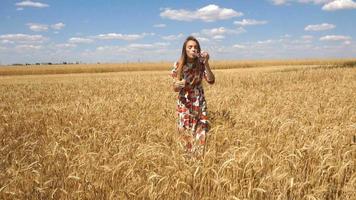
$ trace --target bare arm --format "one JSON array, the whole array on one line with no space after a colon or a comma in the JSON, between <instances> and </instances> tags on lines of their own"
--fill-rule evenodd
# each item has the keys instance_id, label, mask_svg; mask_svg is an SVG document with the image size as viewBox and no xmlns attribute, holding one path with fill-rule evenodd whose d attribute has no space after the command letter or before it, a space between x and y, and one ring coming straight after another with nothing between
<instances>
[{"instance_id":1,"label":"bare arm","mask_svg":"<svg viewBox=\"0 0 356 200\"><path fill-rule=\"evenodd\" d=\"M215 82L215 77L212 71L211 70L209 63L209 59L210 57L208 53L206 52L202 52L202 56L204 57L204 61L205 67L206 77L205 77L207 82L210 84L214 84Z\"/></svg>"},{"instance_id":2,"label":"bare arm","mask_svg":"<svg viewBox=\"0 0 356 200\"><path fill-rule=\"evenodd\" d=\"M212 71L211 70L210 66L208 61L206 61L205 66L206 74L206 78L208 83L213 84L215 81L215 77Z\"/></svg>"},{"instance_id":3,"label":"bare arm","mask_svg":"<svg viewBox=\"0 0 356 200\"><path fill-rule=\"evenodd\" d=\"M175 92L179 92L181 89L185 87L185 83L186 83L184 79L180 81L175 78L174 77L173 84L173 89Z\"/></svg>"},{"instance_id":4,"label":"bare arm","mask_svg":"<svg viewBox=\"0 0 356 200\"><path fill-rule=\"evenodd\" d=\"M173 68L171 72L171 77L173 78L172 81L172 85L173 89L175 92L179 92L181 89L185 87L185 80L183 80L179 81L177 77L177 70L178 66L176 65L179 63L175 62L173 65Z\"/></svg>"}]
</instances>

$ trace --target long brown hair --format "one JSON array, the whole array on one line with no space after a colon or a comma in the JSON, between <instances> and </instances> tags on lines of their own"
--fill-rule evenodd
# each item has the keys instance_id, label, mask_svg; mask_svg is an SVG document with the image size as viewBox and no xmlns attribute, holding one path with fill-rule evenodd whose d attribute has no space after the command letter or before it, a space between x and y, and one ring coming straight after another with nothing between
<instances>
[{"instance_id":1,"label":"long brown hair","mask_svg":"<svg viewBox=\"0 0 356 200\"><path fill-rule=\"evenodd\" d=\"M191 36L188 36L185 41L183 45L182 50L181 56L177 64L177 76L178 80L182 80L183 76L183 68L187 63L188 58L186 51L186 46L189 40L190 41L195 41L197 45L197 48L198 52L196 53L200 53L201 51L200 45L198 41L195 37ZM200 65L198 57L196 57L194 61L194 66L197 67L198 67L198 72L200 68Z\"/></svg>"}]
</instances>

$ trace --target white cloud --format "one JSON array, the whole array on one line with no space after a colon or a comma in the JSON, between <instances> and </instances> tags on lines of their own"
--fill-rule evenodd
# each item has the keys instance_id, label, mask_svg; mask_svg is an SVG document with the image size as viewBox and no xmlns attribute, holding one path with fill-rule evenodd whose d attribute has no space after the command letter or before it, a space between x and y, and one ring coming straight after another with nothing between
<instances>
[{"instance_id":1,"label":"white cloud","mask_svg":"<svg viewBox=\"0 0 356 200\"><path fill-rule=\"evenodd\" d=\"M216 35L212 37L212 38L216 40L220 40L225 39L225 36L223 35Z\"/></svg>"},{"instance_id":2,"label":"white cloud","mask_svg":"<svg viewBox=\"0 0 356 200\"><path fill-rule=\"evenodd\" d=\"M4 44L13 44L14 42L15 41L5 40L1 40L1 43Z\"/></svg>"},{"instance_id":3,"label":"white cloud","mask_svg":"<svg viewBox=\"0 0 356 200\"><path fill-rule=\"evenodd\" d=\"M154 25L153 26L153 27L160 28L162 28L166 27L166 24L156 24Z\"/></svg>"},{"instance_id":4,"label":"white cloud","mask_svg":"<svg viewBox=\"0 0 356 200\"><path fill-rule=\"evenodd\" d=\"M273 40L269 39L269 40L258 41L257 44L269 44L273 43Z\"/></svg>"},{"instance_id":5,"label":"white cloud","mask_svg":"<svg viewBox=\"0 0 356 200\"><path fill-rule=\"evenodd\" d=\"M271 0L271 2L275 5L283 5L287 3L287 0Z\"/></svg>"},{"instance_id":6,"label":"white cloud","mask_svg":"<svg viewBox=\"0 0 356 200\"><path fill-rule=\"evenodd\" d=\"M18 11L21 11L25 9L21 7L19 7L15 9Z\"/></svg>"},{"instance_id":7,"label":"white cloud","mask_svg":"<svg viewBox=\"0 0 356 200\"><path fill-rule=\"evenodd\" d=\"M302 3L309 4L307 3L312 3L318 5L323 4L322 9L323 10L327 11L331 11L347 9L356 9L356 2L355 2L352 0L269 0L275 5L287 5L293 2Z\"/></svg>"},{"instance_id":8,"label":"white cloud","mask_svg":"<svg viewBox=\"0 0 356 200\"><path fill-rule=\"evenodd\" d=\"M298 2L303 3L308 3L319 4L323 4L328 3L334 0L298 0Z\"/></svg>"},{"instance_id":9,"label":"white cloud","mask_svg":"<svg viewBox=\"0 0 356 200\"><path fill-rule=\"evenodd\" d=\"M292 2L303 3L305 3L322 4L328 3L334 0L269 0L275 5L286 5Z\"/></svg>"},{"instance_id":10,"label":"white cloud","mask_svg":"<svg viewBox=\"0 0 356 200\"><path fill-rule=\"evenodd\" d=\"M304 30L307 31L321 31L333 29L335 28L335 25L326 23L321 23L323 24L310 25L306 26Z\"/></svg>"},{"instance_id":11,"label":"white cloud","mask_svg":"<svg viewBox=\"0 0 356 200\"><path fill-rule=\"evenodd\" d=\"M289 38L293 37L289 34L284 34L286 35L281 36L281 38Z\"/></svg>"},{"instance_id":12,"label":"white cloud","mask_svg":"<svg viewBox=\"0 0 356 200\"><path fill-rule=\"evenodd\" d=\"M197 36L196 39L200 42L206 42L210 41L208 38L204 37Z\"/></svg>"},{"instance_id":13,"label":"white cloud","mask_svg":"<svg viewBox=\"0 0 356 200\"><path fill-rule=\"evenodd\" d=\"M313 45L309 42L299 39L294 40L290 38L283 38L279 39L268 39L260 41L249 42L236 44L231 46L224 49L225 53L218 56L230 55L228 54L234 55L238 54L240 56L245 56L251 58L282 58L280 57L287 58L292 58L296 56L305 57L305 55L311 56L315 56L319 52L311 51ZM311 53L313 55L308 55Z\"/></svg>"},{"instance_id":14,"label":"white cloud","mask_svg":"<svg viewBox=\"0 0 356 200\"><path fill-rule=\"evenodd\" d=\"M308 39L304 39L303 38L294 40L284 42L290 44L294 45L293 44L297 45L308 44L312 43L312 40Z\"/></svg>"},{"instance_id":15,"label":"white cloud","mask_svg":"<svg viewBox=\"0 0 356 200\"><path fill-rule=\"evenodd\" d=\"M46 38L41 35L36 35L18 34L6 34L4 35L0 35L0 40L6 40L10 42L23 43L41 43L47 40L47 38Z\"/></svg>"},{"instance_id":16,"label":"white cloud","mask_svg":"<svg viewBox=\"0 0 356 200\"><path fill-rule=\"evenodd\" d=\"M65 27L65 24L61 22L54 24L51 25L51 28L56 30L60 30Z\"/></svg>"},{"instance_id":17,"label":"white cloud","mask_svg":"<svg viewBox=\"0 0 356 200\"><path fill-rule=\"evenodd\" d=\"M168 46L171 44L168 42L157 42L155 43L154 44L154 45L159 46Z\"/></svg>"},{"instance_id":18,"label":"white cloud","mask_svg":"<svg viewBox=\"0 0 356 200\"><path fill-rule=\"evenodd\" d=\"M18 50L22 50L26 51L31 50L38 50L44 48L40 45L17 45L15 48Z\"/></svg>"},{"instance_id":19,"label":"white cloud","mask_svg":"<svg viewBox=\"0 0 356 200\"><path fill-rule=\"evenodd\" d=\"M73 37L69 39L69 43L75 43L77 44L82 43L89 44L87 43L92 43L93 41L92 39L84 38L77 37Z\"/></svg>"},{"instance_id":20,"label":"white cloud","mask_svg":"<svg viewBox=\"0 0 356 200\"><path fill-rule=\"evenodd\" d=\"M195 32L197 33L191 33L190 35L194 37L200 42L206 42L210 41L210 39L206 37L210 37L210 38L213 36L207 36L206 34L204 37L202 33Z\"/></svg>"},{"instance_id":21,"label":"white cloud","mask_svg":"<svg viewBox=\"0 0 356 200\"><path fill-rule=\"evenodd\" d=\"M275 43L280 43L280 46L285 46L302 45L304 46L309 44L312 43L313 36L307 35L303 35L298 38L294 38L291 36L285 37L285 36L280 39L276 40L273 40L259 41L260 44L266 43L264 44Z\"/></svg>"},{"instance_id":22,"label":"white cloud","mask_svg":"<svg viewBox=\"0 0 356 200\"><path fill-rule=\"evenodd\" d=\"M72 43L64 43L60 44L56 44L55 46L58 48L72 48L77 47L77 45Z\"/></svg>"},{"instance_id":23,"label":"white cloud","mask_svg":"<svg viewBox=\"0 0 356 200\"><path fill-rule=\"evenodd\" d=\"M336 0L327 4L322 7L322 10L330 11L346 9L356 9L356 3L352 0Z\"/></svg>"},{"instance_id":24,"label":"white cloud","mask_svg":"<svg viewBox=\"0 0 356 200\"><path fill-rule=\"evenodd\" d=\"M313 38L313 36L309 35L304 35L300 37L304 40L312 40Z\"/></svg>"},{"instance_id":25,"label":"white cloud","mask_svg":"<svg viewBox=\"0 0 356 200\"><path fill-rule=\"evenodd\" d=\"M49 7L49 5L47 4L42 3L38 2L35 2L28 0L20 2L19 2L15 4L18 7L29 7L42 8Z\"/></svg>"},{"instance_id":26,"label":"white cloud","mask_svg":"<svg viewBox=\"0 0 356 200\"><path fill-rule=\"evenodd\" d=\"M237 44L233 45L234 48L243 49L247 48L246 47L245 45Z\"/></svg>"},{"instance_id":27,"label":"white cloud","mask_svg":"<svg viewBox=\"0 0 356 200\"><path fill-rule=\"evenodd\" d=\"M165 47L169 45L169 43L156 42L158 43L148 44L144 44L136 43L128 45L129 48L136 49L149 49L160 48Z\"/></svg>"},{"instance_id":28,"label":"white cloud","mask_svg":"<svg viewBox=\"0 0 356 200\"><path fill-rule=\"evenodd\" d=\"M203 29L199 32L191 33L191 35L195 37L200 41L201 41L220 40L225 39L227 35L233 35L240 34L246 32L245 28L239 27L235 29L230 29L223 27L219 27L217 28L207 29Z\"/></svg>"},{"instance_id":29,"label":"white cloud","mask_svg":"<svg viewBox=\"0 0 356 200\"><path fill-rule=\"evenodd\" d=\"M147 51L151 52L156 51L160 52L165 51L170 44L171 43L167 43L157 42L155 43L134 43L124 46L100 46L96 48L96 51L101 53L112 54L128 54L132 56L138 56L137 52L139 51L141 55L142 51Z\"/></svg>"},{"instance_id":30,"label":"white cloud","mask_svg":"<svg viewBox=\"0 0 356 200\"><path fill-rule=\"evenodd\" d=\"M236 12L235 10L226 8L220 8L219 6L212 4L211 4L194 11L186 10L184 9L176 10L168 8L164 9L159 15L163 18L167 18L172 20L185 21L201 20L207 22L213 22L211 21L230 19L230 18L235 17L241 16L244 14L240 12Z\"/></svg>"},{"instance_id":31,"label":"white cloud","mask_svg":"<svg viewBox=\"0 0 356 200\"><path fill-rule=\"evenodd\" d=\"M327 35L322 37L318 40L323 41L342 41L351 40L351 37L350 36L336 35Z\"/></svg>"},{"instance_id":32,"label":"white cloud","mask_svg":"<svg viewBox=\"0 0 356 200\"><path fill-rule=\"evenodd\" d=\"M82 52L81 56L86 60L90 59L93 62L109 62L113 63L122 61L127 62L147 62L156 61L154 62L161 61L172 61L177 59L181 50L182 49L171 48L165 45L169 44L167 43L156 42L158 43L136 43L128 45L101 46L97 47L94 51L90 50Z\"/></svg>"},{"instance_id":33,"label":"white cloud","mask_svg":"<svg viewBox=\"0 0 356 200\"><path fill-rule=\"evenodd\" d=\"M264 21L260 21L252 19L244 19L241 21L235 21L234 24L243 26L256 25L261 25L266 24L269 22L262 20Z\"/></svg>"},{"instance_id":34,"label":"white cloud","mask_svg":"<svg viewBox=\"0 0 356 200\"><path fill-rule=\"evenodd\" d=\"M58 30L62 29L65 25L65 24L61 22L59 23L53 24L49 26L50 25L35 23L29 23L25 24L30 28L30 30L37 32L46 31L49 29L50 26L52 29Z\"/></svg>"},{"instance_id":35,"label":"white cloud","mask_svg":"<svg viewBox=\"0 0 356 200\"><path fill-rule=\"evenodd\" d=\"M127 47L117 46L100 46L96 48L96 51L99 52L105 53L104 52L112 54L121 53L128 53L130 52L128 48Z\"/></svg>"},{"instance_id":36,"label":"white cloud","mask_svg":"<svg viewBox=\"0 0 356 200\"><path fill-rule=\"evenodd\" d=\"M240 27L241 28L235 29L228 29L223 27L219 27L219 28L208 29L204 29L200 32L203 34L209 36L223 35L228 34L239 34L245 32L246 32L246 30Z\"/></svg>"},{"instance_id":37,"label":"white cloud","mask_svg":"<svg viewBox=\"0 0 356 200\"><path fill-rule=\"evenodd\" d=\"M181 33L177 35L173 35L163 36L162 37L163 40L167 40L172 41L173 40L177 40L183 37L185 35Z\"/></svg>"},{"instance_id":38,"label":"white cloud","mask_svg":"<svg viewBox=\"0 0 356 200\"><path fill-rule=\"evenodd\" d=\"M31 30L37 32L47 31L48 29L48 25L42 24L32 23L28 23L26 24L30 29Z\"/></svg>"},{"instance_id":39,"label":"white cloud","mask_svg":"<svg viewBox=\"0 0 356 200\"><path fill-rule=\"evenodd\" d=\"M153 45L151 44L131 44L127 47L139 49L149 49L153 48Z\"/></svg>"},{"instance_id":40,"label":"white cloud","mask_svg":"<svg viewBox=\"0 0 356 200\"><path fill-rule=\"evenodd\" d=\"M147 33L139 34L127 34L113 33L110 33L106 34L100 34L96 36L94 36L94 38L102 40L122 40L131 41L140 39L148 35Z\"/></svg>"}]
</instances>

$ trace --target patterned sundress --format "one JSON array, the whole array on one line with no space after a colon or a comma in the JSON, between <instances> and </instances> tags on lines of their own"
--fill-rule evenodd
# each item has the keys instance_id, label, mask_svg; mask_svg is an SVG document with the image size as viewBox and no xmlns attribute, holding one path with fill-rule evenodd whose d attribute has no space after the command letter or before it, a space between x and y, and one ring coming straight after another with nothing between
<instances>
[{"instance_id":1,"label":"patterned sundress","mask_svg":"<svg viewBox=\"0 0 356 200\"><path fill-rule=\"evenodd\" d=\"M213 84L213 82L209 82L207 78L207 74L204 63L201 63L201 69L199 70L192 64L187 63L183 68L183 77L186 81L186 86L180 90L177 99L178 128L180 133L180 144L186 153L196 156L202 156L204 153L204 149L206 140L206 136L209 129L209 123L207 115L207 104L205 99L204 92L202 85L202 80L205 79L208 83ZM174 63L173 68L171 72L171 76L176 79L177 75L177 63ZM193 84L193 80L195 84Z\"/></svg>"}]
</instances>

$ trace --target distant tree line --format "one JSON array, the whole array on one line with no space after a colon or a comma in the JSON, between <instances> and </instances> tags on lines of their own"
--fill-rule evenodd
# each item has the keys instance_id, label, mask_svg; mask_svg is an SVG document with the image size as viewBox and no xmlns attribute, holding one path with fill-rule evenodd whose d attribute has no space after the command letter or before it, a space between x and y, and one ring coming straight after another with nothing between
<instances>
[{"instance_id":1,"label":"distant tree line","mask_svg":"<svg viewBox=\"0 0 356 200\"><path fill-rule=\"evenodd\" d=\"M10 65L14 66L23 66L38 65L70 65L79 64L83 64L82 62L78 61L74 62L66 62L56 63L48 62L44 62L38 63L40 62L34 63L16 63Z\"/></svg>"}]
</instances>

